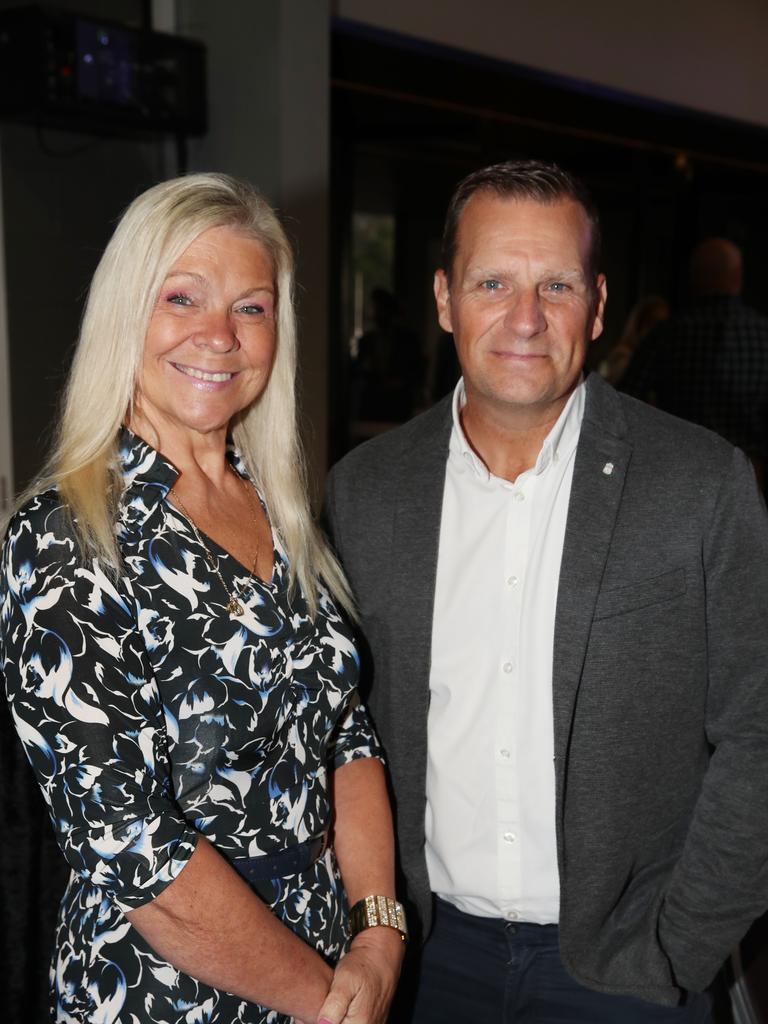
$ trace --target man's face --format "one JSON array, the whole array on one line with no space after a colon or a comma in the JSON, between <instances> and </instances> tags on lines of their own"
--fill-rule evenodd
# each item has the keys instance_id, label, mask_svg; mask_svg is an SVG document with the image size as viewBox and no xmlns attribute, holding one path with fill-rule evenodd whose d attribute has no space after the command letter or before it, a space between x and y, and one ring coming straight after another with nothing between
<instances>
[{"instance_id":1,"label":"man's face","mask_svg":"<svg viewBox=\"0 0 768 1024\"><path fill-rule=\"evenodd\" d=\"M606 293L605 277L591 278L588 266L591 226L582 205L566 198L552 203L502 198L492 193L480 192L470 198L460 215L455 256L450 283L442 270L435 275L435 292L440 326L453 334L470 404L495 416L509 412L558 414L578 381L588 343L601 334Z\"/></svg>"}]
</instances>

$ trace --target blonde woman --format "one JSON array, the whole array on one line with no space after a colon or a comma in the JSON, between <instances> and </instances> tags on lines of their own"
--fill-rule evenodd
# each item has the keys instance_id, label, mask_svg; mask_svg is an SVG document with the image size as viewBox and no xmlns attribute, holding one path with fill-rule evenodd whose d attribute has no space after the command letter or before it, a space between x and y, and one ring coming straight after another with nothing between
<instances>
[{"instance_id":1,"label":"blonde woman","mask_svg":"<svg viewBox=\"0 0 768 1024\"><path fill-rule=\"evenodd\" d=\"M377 741L355 692L358 658L342 609L351 607L346 580L309 516L296 423L294 384L296 356L291 250L272 210L247 184L210 173L163 182L138 198L124 214L94 276L53 452L43 474L22 498L4 539L2 575L2 668L13 718L48 805L57 839L73 871L61 906L51 978L54 1020L71 1022L269 1024L292 1020L380 1024L385 1018L401 962L405 924L394 898L392 825Z\"/></svg>"}]
</instances>

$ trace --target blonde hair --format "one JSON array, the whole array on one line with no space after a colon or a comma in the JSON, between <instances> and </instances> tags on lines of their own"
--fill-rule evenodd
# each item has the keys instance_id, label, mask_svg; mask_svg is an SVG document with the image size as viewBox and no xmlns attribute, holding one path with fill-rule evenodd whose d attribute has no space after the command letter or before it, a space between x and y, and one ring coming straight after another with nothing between
<instances>
[{"instance_id":1,"label":"blonde hair","mask_svg":"<svg viewBox=\"0 0 768 1024\"><path fill-rule=\"evenodd\" d=\"M52 450L45 467L20 499L20 504L39 492L56 486L67 504L81 549L115 571L122 564L115 534L115 521L123 489L117 442L120 426L130 417L149 323L161 286L172 265L201 232L226 225L256 238L272 260L277 298L276 319L276 354L266 389L252 404L232 418L231 433L251 476L259 488L288 556L290 586L303 589L312 615L316 614L320 579L347 610L352 610L352 597L342 571L313 520L309 507L304 459L298 432L295 387L297 352L296 325L293 301L294 263L290 245L273 210L250 185L221 173L187 175L161 183L141 194L124 212L93 276Z\"/></svg>"}]
</instances>

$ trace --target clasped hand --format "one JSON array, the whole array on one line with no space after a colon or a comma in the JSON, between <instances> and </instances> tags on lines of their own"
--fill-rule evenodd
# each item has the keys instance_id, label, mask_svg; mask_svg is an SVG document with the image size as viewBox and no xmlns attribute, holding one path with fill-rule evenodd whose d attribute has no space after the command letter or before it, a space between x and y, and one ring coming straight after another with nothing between
<instances>
[{"instance_id":1,"label":"clasped hand","mask_svg":"<svg viewBox=\"0 0 768 1024\"><path fill-rule=\"evenodd\" d=\"M400 973L405 947L399 932L389 927L380 926L363 930L353 939L349 951L341 958L336 967L329 992L319 1011L317 1024L385 1024Z\"/></svg>"}]
</instances>

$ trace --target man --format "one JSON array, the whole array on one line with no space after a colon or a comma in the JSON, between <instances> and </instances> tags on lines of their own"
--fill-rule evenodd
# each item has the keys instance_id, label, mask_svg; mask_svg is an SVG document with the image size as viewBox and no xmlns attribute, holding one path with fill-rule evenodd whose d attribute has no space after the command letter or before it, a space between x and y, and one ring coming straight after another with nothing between
<instances>
[{"instance_id":1,"label":"man","mask_svg":"<svg viewBox=\"0 0 768 1024\"><path fill-rule=\"evenodd\" d=\"M692 253L690 270L691 302L685 310L649 334L639 347L620 389L641 398L651 400L660 408L715 431L749 454L762 481L768 449L768 318L741 302L743 267L741 250L726 238L709 238L698 244Z\"/></svg>"},{"instance_id":2,"label":"man","mask_svg":"<svg viewBox=\"0 0 768 1024\"><path fill-rule=\"evenodd\" d=\"M357 597L372 664L371 707L388 756L396 808L399 854L414 926L426 936L413 1020L421 1024L446 1021L631 1022L709 1020L707 986L724 958L768 900L768 630L768 527L746 457L715 435L618 394L597 376L581 377L586 346L601 332L607 285L598 270L600 227L582 185L555 166L523 161L486 168L461 182L450 204L435 291L440 326L453 333L463 376L453 396L408 424L353 451L334 469L328 485L328 520Z\"/></svg>"}]
</instances>

